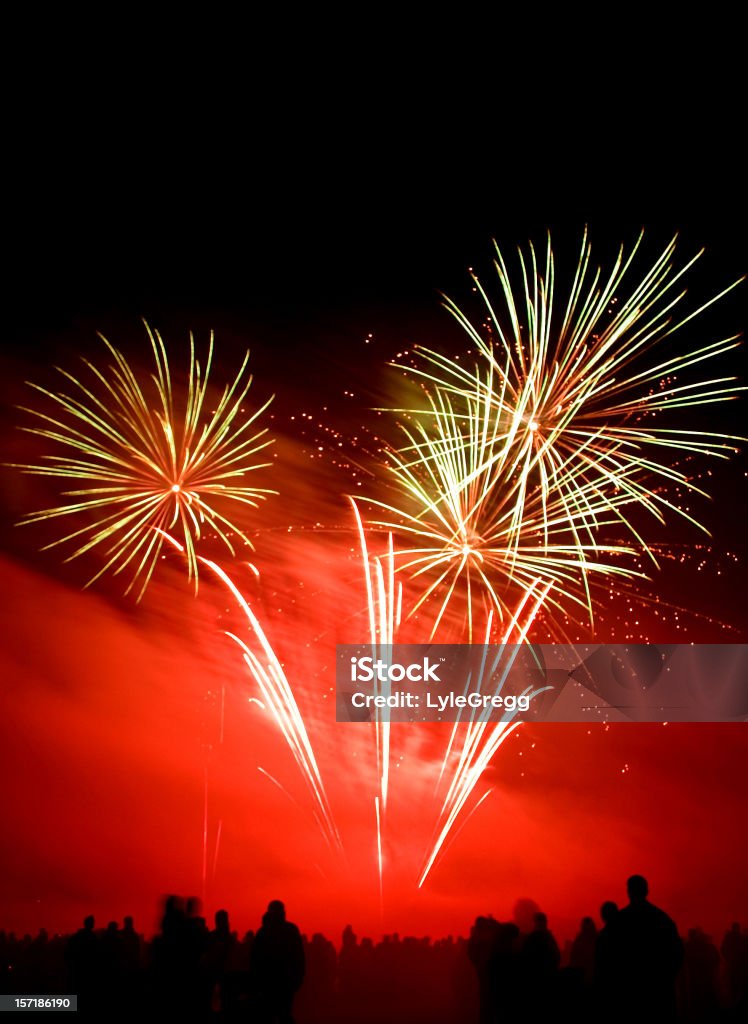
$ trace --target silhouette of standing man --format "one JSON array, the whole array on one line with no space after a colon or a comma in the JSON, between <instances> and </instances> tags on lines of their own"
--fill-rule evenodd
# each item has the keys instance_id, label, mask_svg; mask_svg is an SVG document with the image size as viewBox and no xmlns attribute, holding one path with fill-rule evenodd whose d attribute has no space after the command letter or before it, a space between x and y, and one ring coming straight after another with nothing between
<instances>
[{"instance_id":1,"label":"silhouette of standing man","mask_svg":"<svg viewBox=\"0 0 748 1024\"><path fill-rule=\"evenodd\" d=\"M550 1013L556 992L557 976L561 958L558 945L548 926L546 913L538 912L534 916L534 929L525 938L521 948L520 959L525 987L526 1008L530 1013L530 1019L545 1019Z\"/></svg>"},{"instance_id":2,"label":"silhouette of standing man","mask_svg":"<svg viewBox=\"0 0 748 1024\"><path fill-rule=\"evenodd\" d=\"M71 990L80 996L82 1010L89 1010L96 1006L99 989L98 987L101 971L101 952L99 940L95 932L95 917L89 914L84 920L84 927L80 929L68 940L65 952Z\"/></svg>"},{"instance_id":3,"label":"silhouette of standing man","mask_svg":"<svg viewBox=\"0 0 748 1024\"><path fill-rule=\"evenodd\" d=\"M259 999L260 1019L267 1024L293 1024L292 1010L293 998L303 982L305 968L305 956L301 936L297 926L287 921L284 904L278 900L272 900L263 916L262 924L255 937L252 949L252 970Z\"/></svg>"},{"instance_id":4,"label":"silhouette of standing man","mask_svg":"<svg viewBox=\"0 0 748 1024\"><path fill-rule=\"evenodd\" d=\"M630 903L616 915L615 928L618 949L621 959L620 980L622 984L621 996L632 1019L665 1023L676 1019L675 980L683 960L683 945L674 922L665 912L648 901L648 882L640 874L628 878L627 889Z\"/></svg>"}]
</instances>

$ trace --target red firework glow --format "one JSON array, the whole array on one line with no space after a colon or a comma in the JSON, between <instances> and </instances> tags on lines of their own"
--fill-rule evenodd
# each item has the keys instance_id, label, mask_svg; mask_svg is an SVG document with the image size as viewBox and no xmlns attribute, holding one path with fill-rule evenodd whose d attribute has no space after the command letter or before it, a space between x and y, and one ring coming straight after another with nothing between
<instances>
[{"instance_id":1,"label":"red firework glow","mask_svg":"<svg viewBox=\"0 0 748 1024\"><path fill-rule=\"evenodd\" d=\"M463 931L476 911L492 906L507 914L517 896L531 896L547 908L563 933L576 924L580 894L592 908L616 892L633 864L648 873L677 917L719 927L748 899L742 861L746 834L741 777L746 758L742 726L536 726L515 732L487 773L486 788L494 790L468 822L423 890L416 890L417 874L434 825L433 776L450 729L394 727L388 835L397 837L386 856L384 918L380 918L372 801L371 737L352 724L334 724L333 694L325 684L335 641L352 637L338 610L355 596L355 578L346 587L313 556L314 539L300 541L289 564L301 596L285 601L280 589L255 596L270 608L283 608L273 625L300 684L299 694L345 845L345 859L327 846L314 819L305 787L271 717L248 698L257 694L231 641L216 643L229 603L220 589L207 587L199 602L184 588L158 584L138 622L97 595L74 593L6 560L2 571L14 599L5 617L3 676L14 681L4 699L3 799L6 845L2 883L7 927L70 929L93 907L105 919L133 911L141 922L151 922L162 891L200 891L202 885L204 772L209 774L207 906L231 905L240 927L252 925L269 899L281 891L303 927L337 934L350 918L363 930ZM314 606L316 643L308 645L302 625ZM281 794L258 768L280 781L290 795Z\"/></svg>"},{"instance_id":2,"label":"red firework glow","mask_svg":"<svg viewBox=\"0 0 748 1024\"><path fill-rule=\"evenodd\" d=\"M3 675L13 683L4 691L3 812L7 841L2 885L7 927L70 929L93 907L104 919L133 912L141 922L152 922L157 898L164 891L206 892L208 908L231 905L239 927L252 926L269 899L281 892L303 928L336 934L350 920L371 933L392 929L438 934L465 930L474 913L490 908L507 915L517 897L531 896L549 911L561 933L573 931L582 901L592 909L613 894L634 866L648 875L677 918L718 928L748 901L741 857L747 835L741 783L746 751L742 726L534 726L514 732L491 763L474 795L475 808L421 889L416 887L440 812L434 790L451 726L392 726L381 905L378 880L373 740L367 725L335 723L332 671L335 643L358 642L368 634L368 614L355 531L334 534L289 528L262 533L273 550L258 576L249 566L235 565L231 575L257 611L297 696L343 844L343 852L330 846L321 832L304 778L227 630L241 634L242 626L232 597L206 577L197 600L187 586L177 552L167 557L138 613L97 593L80 593L6 557L2 571L11 600L4 618ZM641 605L636 612L642 636L665 639L684 614ZM688 637L706 641L725 636L718 626L693 619ZM615 636L629 616L602 613L602 629Z\"/></svg>"}]
</instances>

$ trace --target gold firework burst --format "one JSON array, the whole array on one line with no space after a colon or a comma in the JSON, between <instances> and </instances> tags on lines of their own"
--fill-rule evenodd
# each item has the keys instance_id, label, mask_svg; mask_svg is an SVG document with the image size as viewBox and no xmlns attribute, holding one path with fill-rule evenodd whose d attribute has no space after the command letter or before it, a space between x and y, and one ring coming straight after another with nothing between
<instances>
[{"instance_id":1,"label":"gold firework burst","mask_svg":"<svg viewBox=\"0 0 748 1024\"><path fill-rule=\"evenodd\" d=\"M416 607L437 592L443 598L434 629L459 585L466 591L469 620L474 586L500 611L502 586L544 580L553 584L549 601L583 603L592 615L589 574L642 575L617 558L645 553L656 565L656 557L637 526L635 509L644 508L661 522L672 512L705 529L672 494L673 488L705 494L673 460L698 454L727 458L739 437L662 425L665 412L733 399L741 389L732 376L711 376L681 383L682 372L731 351L740 343L737 335L678 351L665 351L664 342L738 284L734 283L695 310L675 315L686 293L679 282L701 253L680 268L674 266L675 238L624 298L620 299L642 236L627 257L622 248L609 275L593 270L586 232L571 291L559 310L550 237L542 266L533 247L519 257L521 284L515 287L498 246L495 261L503 306L494 302L474 275L473 282L485 305L486 321L478 327L449 299L445 304L469 337L477 358L472 368L429 348L417 346L420 363L396 365L422 382L426 407L390 410L406 416L406 444L389 452L389 471L401 497L394 502L373 501L389 514L372 522L407 538L399 567L430 579ZM617 524L630 539L625 543L603 544L601 528Z\"/></svg>"},{"instance_id":2,"label":"gold firework burst","mask_svg":"<svg viewBox=\"0 0 748 1024\"><path fill-rule=\"evenodd\" d=\"M253 378L247 371L249 354L212 409L208 409L208 383L213 355L212 331L204 367L196 357L194 339L191 333L187 390L174 388L164 341L146 324L156 370L142 381L123 354L100 334L113 361L101 369L85 358L86 380L57 367L70 387L56 391L30 384L47 401L48 409L21 407L42 423L22 428L58 445L54 453L41 456L37 463L18 466L25 472L80 482L76 489L64 491L67 503L28 514L22 523L69 519L81 525L45 546L74 545L68 561L96 548L103 553L104 563L87 585L109 571L131 575L126 593L138 584L137 601L141 598L151 578L167 530L175 532L184 543L189 575L197 581L196 542L209 530L233 553L235 543L252 545L245 532L221 510L227 504L256 507L260 499L274 491L253 486L250 477L270 464L257 462L257 454L272 443L265 428L256 431L256 421L273 399L247 414L243 406Z\"/></svg>"}]
</instances>

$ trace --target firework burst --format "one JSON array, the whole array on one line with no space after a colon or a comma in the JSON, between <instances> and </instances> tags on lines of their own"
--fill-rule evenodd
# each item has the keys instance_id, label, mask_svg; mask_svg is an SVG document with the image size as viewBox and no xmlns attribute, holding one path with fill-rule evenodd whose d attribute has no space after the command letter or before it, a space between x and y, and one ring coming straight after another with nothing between
<instances>
[{"instance_id":1,"label":"firework burst","mask_svg":"<svg viewBox=\"0 0 748 1024\"><path fill-rule=\"evenodd\" d=\"M662 523L672 513L706 529L673 495L674 489L705 494L674 461L698 454L727 458L735 449L737 437L662 425L665 412L734 399L741 389L730 375L680 383L681 373L733 350L740 342L735 335L675 353L663 343L739 283L735 282L692 312L678 313L686 293L680 281L701 253L683 266L674 266L675 238L621 301L642 236L627 257L622 248L608 277L593 269L587 233L566 303L558 302L550 238L542 265L533 247L518 256L522 281L517 287L497 246L495 266L501 288L501 306L495 304L474 275L473 282L485 305L486 318L479 328L449 299L445 304L467 334L478 358L471 369L429 348L416 347L422 362L399 367L422 382L426 407L400 409L407 443L389 452L389 470L401 498L396 502L372 502L388 514L371 522L406 538L398 568L429 579L417 606L438 593L441 601L431 637L458 588L465 595L471 636L473 590L502 614L516 602L516 594L505 600L501 589L514 582L521 590L538 577L552 584L551 603L583 605L592 619L591 575L642 575L624 560L643 551L656 566L656 555L640 533L635 510L644 509ZM601 541L604 527L617 527L629 541L608 544Z\"/></svg>"},{"instance_id":2,"label":"firework burst","mask_svg":"<svg viewBox=\"0 0 748 1024\"><path fill-rule=\"evenodd\" d=\"M42 456L37 464L19 466L24 472L79 482L77 489L62 492L71 501L27 515L22 523L69 519L81 525L45 546L74 545L67 562L93 549L103 553L104 563L87 586L107 572L130 574L126 593L136 587L137 601L142 597L153 572L167 531L175 532L184 544L189 574L197 586L198 562L195 545L208 530L234 554L236 544L252 545L243 530L220 510L228 503L255 508L262 497L273 492L250 484L251 475L270 464L258 462L257 455L272 442L254 424L273 399L248 414L242 407L253 379L247 372L248 352L233 382L225 387L215 406L208 411L208 383L213 355L212 332L204 367L196 357L192 333L187 387L184 395L174 388L164 340L146 324L156 370L142 382L122 353L100 334L113 361L102 370L84 358L87 381L58 368L69 386L66 391L52 391L35 384L29 384L48 401L50 410L23 408L37 419L37 425L22 428L61 447L53 454Z\"/></svg>"},{"instance_id":3,"label":"firework burst","mask_svg":"<svg viewBox=\"0 0 748 1024\"><path fill-rule=\"evenodd\" d=\"M396 507L373 498L369 502L385 514L371 523L405 539L398 551L398 568L426 581L410 615L434 597L438 605L431 632L431 640L457 592L465 599L468 639L472 639L475 623L474 599L483 597L484 613L497 610L503 620L540 577L554 586L548 602L560 610L566 605L588 606L590 574L630 577L640 575L634 568L622 565L615 559L635 553L633 548L624 544L603 544L592 531L615 521L615 510L630 499L621 493L601 501L598 478L577 484L578 504L572 509L558 491L544 496L539 488L518 507L514 453L506 437L503 415L492 402L489 389L462 397L458 412L454 397L441 389L428 396L429 420L417 419L414 429L401 425L409 444L389 453L389 465L405 499ZM571 470L566 465L557 476L561 482Z\"/></svg>"}]
</instances>

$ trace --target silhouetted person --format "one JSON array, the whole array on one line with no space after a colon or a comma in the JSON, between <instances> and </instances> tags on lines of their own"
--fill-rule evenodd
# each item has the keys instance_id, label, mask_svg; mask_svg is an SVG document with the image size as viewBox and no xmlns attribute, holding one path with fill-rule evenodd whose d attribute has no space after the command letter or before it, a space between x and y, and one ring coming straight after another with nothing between
<instances>
[{"instance_id":1,"label":"silhouetted person","mask_svg":"<svg viewBox=\"0 0 748 1024\"><path fill-rule=\"evenodd\" d=\"M208 980L214 995L213 1005L217 994L221 1010L225 1016L231 1017L239 994L238 961L237 952L238 942L236 934L231 932L228 911L222 909L215 913L215 929L209 933L205 954L204 965Z\"/></svg>"},{"instance_id":2,"label":"silhouetted person","mask_svg":"<svg viewBox=\"0 0 748 1024\"><path fill-rule=\"evenodd\" d=\"M255 932L250 929L245 934L241 942L241 960L244 967L248 970L251 964L252 950L255 936Z\"/></svg>"},{"instance_id":3,"label":"silhouetted person","mask_svg":"<svg viewBox=\"0 0 748 1024\"><path fill-rule=\"evenodd\" d=\"M471 930L467 947L468 955L475 968L478 978L481 1024L494 1024L497 1013L492 963L499 936L499 923L491 917L478 916Z\"/></svg>"},{"instance_id":4,"label":"silhouetted person","mask_svg":"<svg viewBox=\"0 0 748 1024\"><path fill-rule=\"evenodd\" d=\"M272 900L254 939L252 950L252 974L259 999L260 1019L268 1024L293 1024L292 1009L294 997L303 982L305 967L304 947L298 927L287 921L284 904L278 900Z\"/></svg>"},{"instance_id":5,"label":"silhouetted person","mask_svg":"<svg viewBox=\"0 0 748 1024\"><path fill-rule=\"evenodd\" d=\"M358 987L354 993L354 1005L359 1005L362 999L369 1000L378 995L378 988L375 984L376 974L376 952L372 938L364 937L361 942L358 951L357 971Z\"/></svg>"},{"instance_id":6,"label":"silhouetted person","mask_svg":"<svg viewBox=\"0 0 748 1024\"><path fill-rule=\"evenodd\" d=\"M150 947L154 999L157 1011L166 1019L168 1014L185 1015L192 1011L189 971L189 942L183 901L179 896L171 895L165 898L160 934L154 937Z\"/></svg>"},{"instance_id":7,"label":"silhouetted person","mask_svg":"<svg viewBox=\"0 0 748 1024\"><path fill-rule=\"evenodd\" d=\"M320 933L315 933L307 949L308 976L307 985L314 979L314 999L320 999L326 1003L331 997L334 990L337 964L337 957L334 945Z\"/></svg>"},{"instance_id":8,"label":"silhouetted person","mask_svg":"<svg viewBox=\"0 0 748 1024\"><path fill-rule=\"evenodd\" d=\"M186 977L186 984L189 990L189 999L195 1016L206 1016L210 1013L212 988L205 962L205 955L208 943L209 933L205 920L201 913L201 903L198 897L188 897L185 904L184 930L184 950Z\"/></svg>"},{"instance_id":9,"label":"silhouetted person","mask_svg":"<svg viewBox=\"0 0 748 1024\"><path fill-rule=\"evenodd\" d=\"M80 996L80 1009L84 1011L92 1009L96 1004L96 997L98 990L100 963L98 938L95 933L95 917L89 914L84 920L84 925L68 941L65 954L70 986L70 991Z\"/></svg>"},{"instance_id":10,"label":"silhouetted person","mask_svg":"<svg viewBox=\"0 0 748 1024\"><path fill-rule=\"evenodd\" d=\"M726 932L721 945L721 954L724 959L725 977L725 987L728 1004L731 1008L738 1007L745 1008L748 1003L748 934L741 930L740 922L733 922L730 929Z\"/></svg>"},{"instance_id":11,"label":"silhouetted person","mask_svg":"<svg viewBox=\"0 0 748 1024\"><path fill-rule=\"evenodd\" d=\"M492 1001L497 1019L501 1022L508 1022L516 1020L523 1000L519 971L519 946L520 932L517 924L511 923L498 923L494 944L489 963L489 968L492 991Z\"/></svg>"},{"instance_id":12,"label":"silhouetted person","mask_svg":"<svg viewBox=\"0 0 748 1024\"><path fill-rule=\"evenodd\" d=\"M708 936L699 928L689 930L684 952L683 976L686 1011L686 1019L690 1021L711 1021L717 1013L719 973L721 963L719 951Z\"/></svg>"},{"instance_id":13,"label":"silhouetted person","mask_svg":"<svg viewBox=\"0 0 748 1024\"><path fill-rule=\"evenodd\" d=\"M526 1003L529 1009L539 1018L551 1010L560 960L559 947L553 935L548 928L546 914L539 912L534 915L534 930L524 938L521 951L522 977L525 988Z\"/></svg>"},{"instance_id":14,"label":"silhouetted person","mask_svg":"<svg viewBox=\"0 0 748 1024\"><path fill-rule=\"evenodd\" d=\"M619 933L616 927L619 910L617 904L612 901L606 901L601 905L600 916L604 926L596 934L593 976L593 988L594 1004L600 1017L606 1020L615 1021L620 1019L618 993L621 982L621 968Z\"/></svg>"},{"instance_id":15,"label":"silhouetted person","mask_svg":"<svg viewBox=\"0 0 748 1024\"><path fill-rule=\"evenodd\" d=\"M535 922L535 915L540 911L540 907L536 901L528 897L524 897L517 900L514 905L512 915L512 919L519 929L520 933L524 936L528 934L533 930Z\"/></svg>"},{"instance_id":16,"label":"silhouetted person","mask_svg":"<svg viewBox=\"0 0 748 1024\"><path fill-rule=\"evenodd\" d=\"M132 916L125 916L123 927L118 933L123 1008L133 1009L133 1014L140 1001L143 985L141 972L142 938L135 930Z\"/></svg>"},{"instance_id":17,"label":"silhouetted person","mask_svg":"<svg viewBox=\"0 0 748 1024\"><path fill-rule=\"evenodd\" d=\"M648 901L648 882L640 874L628 878L627 887L630 903L618 913L615 923L616 941L619 945L621 970L619 995L621 1007L636 1021L655 1021L661 1024L676 1019L675 981L683 959L683 945L673 921L666 913Z\"/></svg>"},{"instance_id":18,"label":"silhouetted person","mask_svg":"<svg viewBox=\"0 0 748 1024\"><path fill-rule=\"evenodd\" d=\"M341 948L338 960L339 989L342 996L346 999L357 991L357 978L359 963L359 950L357 937L353 930L351 925L346 925L342 933Z\"/></svg>"},{"instance_id":19,"label":"silhouetted person","mask_svg":"<svg viewBox=\"0 0 748 1024\"><path fill-rule=\"evenodd\" d=\"M136 1005L139 993L143 986L142 968L143 964L143 937L135 930L133 917L128 915L124 917L123 927L120 933L122 964L125 989L132 995L132 1001Z\"/></svg>"},{"instance_id":20,"label":"silhouetted person","mask_svg":"<svg viewBox=\"0 0 748 1024\"><path fill-rule=\"evenodd\" d=\"M597 936L597 930L593 918L585 917L581 919L580 930L572 943L569 964L572 969L579 972L585 985L590 985L593 979Z\"/></svg>"},{"instance_id":21,"label":"silhouetted person","mask_svg":"<svg viewBox=\"0 0 748 1024\"><path fill-rule=\"evenodd\" d=\"M120 933L123 967L126 975L131 975L136 973L140 966L141 960L141 948L142 942L141 937L134 928L133 916L126 916Z\"/></svg>"},{"instance_id":22,"label":"silhouetted person","mask_svg":"<svg viewBox=\"0 0 748 1024\"><path fill-rule=\"evenodd\" d=\"M106 991L121 990L122 982L122 957L119 931L117 922L111 921L107 926L100 939L100 959L101 981L102 988Z\"/></svg>"},{"instance_id":23,"label":"silhouetted person","mask_svg":"<svg viewBox=\"0 0 748 1024\"><path fill-rule=\"evenodd\" d=\"M565 943L562 958L563 968L559 971L556 997L554 1001L554 1010L560 1010L562 1017L572 1012L580 1020L588 1021L592 1009L595 1005L593 987L597 933L597 929L593 918L585 917L581 919L579 931L573 940Z\"/></svg>"}]
</instances>

